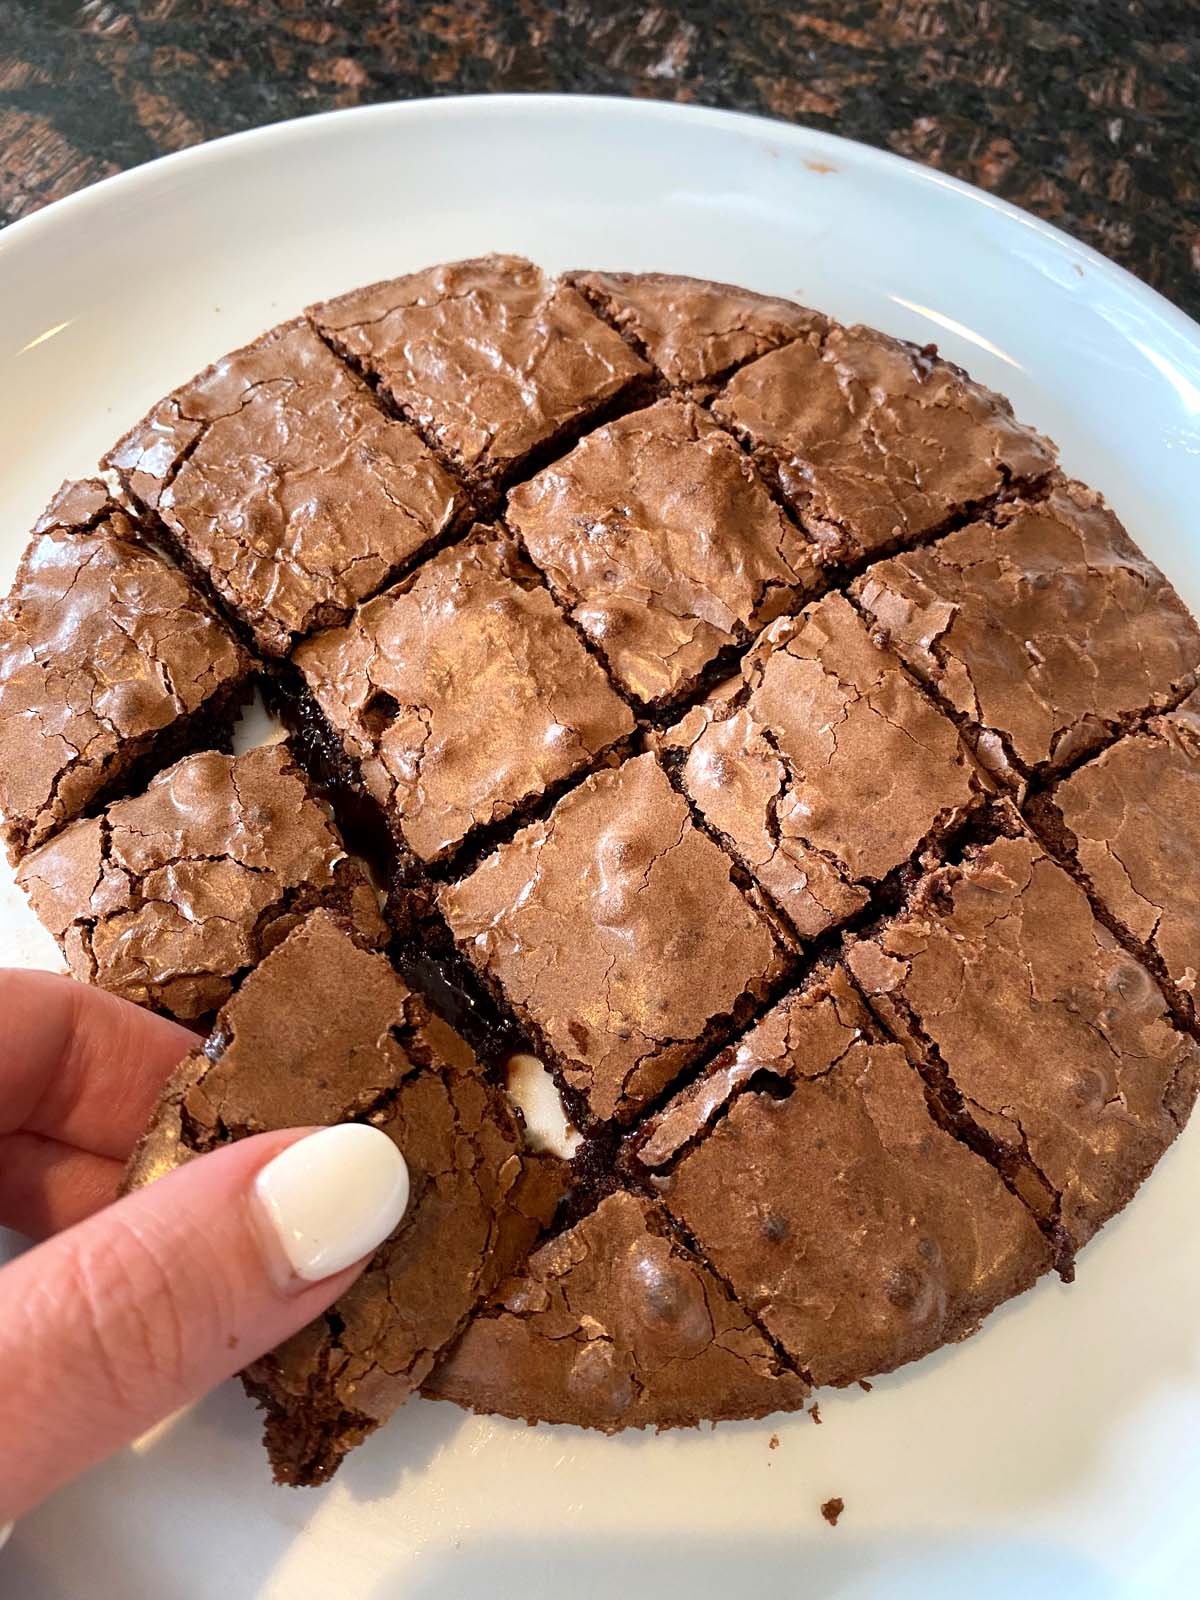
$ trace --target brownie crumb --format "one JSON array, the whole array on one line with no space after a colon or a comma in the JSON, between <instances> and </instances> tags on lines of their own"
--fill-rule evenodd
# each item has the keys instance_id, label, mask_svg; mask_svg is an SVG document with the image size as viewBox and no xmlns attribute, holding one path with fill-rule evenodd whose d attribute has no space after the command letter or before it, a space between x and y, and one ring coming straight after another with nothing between
<instances>
[{"instance_id":1,"label":"brownie crumb","mask_svg":"<svg viewBox=\"0 0 1200 1600\"><path fill-rule=\"evenodd\" d=\"M814 1401L809 1409L809 1415L815 1424L821 1425L823 1419L820 1414L818 1403Z\"/></svg>"},{"instance_id":2,"label":"brownie crumb","mask_svg":"<svg viewBox=\"0 0 1200 1600\"><path fill-rule=\"evenodd\" d=\"M844 1500L840 1497L833 1497L822 1503L820 1509L821 1515L831 1527L836 1527L839 1519L844 1510Z\"/></svg>"},{"instance_id":3,"label":"brownie crumb","mask_svg":"<svg viewBox=\"0 0 1200 1600\"><path fill-rule=\"evenodd\" d=\"M772 1451L778 1449L780 1442L780 1438L777 1433L773 1433L770 1437L768 1443L768 1449Z\"/></svg>"}]
</instances>

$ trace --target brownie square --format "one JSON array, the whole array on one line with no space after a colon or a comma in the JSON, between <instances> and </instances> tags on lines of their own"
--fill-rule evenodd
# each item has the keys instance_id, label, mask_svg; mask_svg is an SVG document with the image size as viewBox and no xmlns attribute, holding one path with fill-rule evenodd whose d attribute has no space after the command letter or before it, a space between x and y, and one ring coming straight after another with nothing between
<instances>
[{"instance_id":1,"label":"brownie square","mask_svg":"<svg viewBox=\"0 0 1200 1600\"><path fill-rule=\"evenodd\" d=\"M663 273L576 272L565 278L652 363L670 386L704 395L736 368L793 339L828 327L827 319L819 313L785 299L762 295L728 284Z\"/></svg>"},{"instance_id":2,"label":"brownie square","mask_svg":"<svg viewBox=\"0 0 1200 1600\"><path fill-rule=\"evenodd\" d=\"M778 1005L652 1126L640 1157L667 1207L683 1223L720 1276L814 1384L843 1384L893 1368L972 1332L997 1304L1029 1286L1051 1264L1048 1246L1032 1216L985 1160L965 1147L931 1116L921 1078L896 1043L883 1043L840 968Z\"/></svg>"},{"instance_id":3,"label":"brownie square","mask_svg":"<svg viewBox=\"0 0 1200 1600\"><path fill-rule=\"evenodd\" d=\"M650 370L615 331L596 317L580 294L519 257L493 256L439 266L363 288L311 308L308 315L334 347L361 367L479 497L482 509L488 509L498 487L522 468L531 456L554 446L596 412L646 386Z\"/></svg>"},{"instance_id":4,"label":"brownie square","mask_svg":"<svg viewBox=\"0 0 1200 1600\"><path fill-rule=\"evenodd\" d=\"M873 567L853 584L853 592L888 642L968 727L986 764L1016 786L1075 761L1144 711L1162 708L1194 682L1200 661L1200 629L1164 577L1134 544L1100 497L1080 484L1061 481L1043 501L1002 507L992 519L975 522L927 549L907 553Z\"/></svg>"},{"instance_id":5,"label":"brownie square","mask_svg":"<svg viewBox=\"0 0 1200 1600\"><path fill-rule=\"evenodd\" d=\"M661 704L689 690L723 650L747 642L762 625L815 590L820 572L807 540L779 509L740 448L696 405L670 399L607 424L584 438L571 453L512 491L507 499L507 519L571 616L603 655L616 682L645 705Z\"/></svg>"},{"instance_id":6,"label":"brownie square","mask_svg":"<svg viewBox=\"0 0 1200 1600\"><path fill-rule=\"evenodd\" d=\"M60 944L74 977L188 1022L206 1016L227 1000L239 977L271 950L310 909L324 904L346 915L363 941L381 942L385 932L376 894L361 866L349 857L325 806L313 795L286 746L274 744L236 756L207 751L186 758L156 778L142 795L118 801L97 817L75 821L24 858L16 874L35 911Z\"/></svg>"},{"instance_id":7,"label":"brownie square","mask_svg":"<svg viewBox=\"0 0 1200 1600\"><path fill-rule=\"evenodd\" d=\"M304 643L293 658L308 691L341 749L357 769L355 780L383 813L401 846L425 864L440 861L453 853L474 830L493 825L598 759L633 732L633 717L512 543L481 529L468 542L444 551L396 587L361 608L346 626Z\"/></svg>"},{"instance_id":8,"label":"brownie square","mask_svg":"<svg viewBox=\"0 0 1200 1600\"><path fill-rule=\"evenodd\" d=\"M1200 950L1200 902L1194 877L1200 856L1200 692L1195 692L1171 713L1153 719L1094 758L1030 803L1030 817L1041 834L1085 881L1103 919L1130 941L1166 983L1185 1020L1194 1023Z\"/></svg>"},{"instance_id":9,"label":"brownie square","mask_svg":"<svg viewBox=\"0 0 1200 1600\"><path fill-rule=\"evenodd\" d=\"M842 594L831 594L799 615L773 622L745 659L739 676L718 688L661 739L661 749L699 812L790 921L799 936L812 939L861 910L884 879L970 815L983 800L983 779L952 724L909 679L895 656L873 644L866 625Z\"/></svg>"},{"instance_id":10,"label":"brownie square","mask_svg":"<svg viewBox=\"0 0 1200 1600\"><path fill-rule=\"evenodd\" d=\"M824 338L814 334L772 352L738 372L713 403L714 414L744 439L805 527L830 559L853 563L935 534L953 520L995 498L1039 482L1054 465L1053 446L1014 420L1009 403L936 355L932 347L921 349L866 328L833 328Z\"/></svg>"},{"instance_id":11,"label":"brownie square","mask_svg":"<svg viewBox=\"0 0 1200 1600\"><path fill-rule=\"evenodd\" d=\"M138 541L134 524L99 481L65 484L36 526L9 594L0 605L0 826L12 860L133 778L146 759L169 760L200 741L216 744L227 737L228 720L247 693L252 663L183 574Z\"/></svg>"},{"instance_id":12,"label":"brownie square","mask_svg":"<svg viewBox=\"0 0 1200 1600\"><path fill-rule=\"evenodd\" d=\"M440 906L461 949L533 1038L543 1059L583 1101L591 1118L627 1120L701 1055L716 1048L787 967L769 919L734 880L733 863L690 820L688 807L649 753L595 774L559 801L547 819L525 829L487 858L471 875L440 890Z\"/></svg>"},{"instance_id":13,"label":"brownie square","mask_svg":"<svg viewBox=\"0 0 1200 1600\"><path fill-rule=\"evenodd\" d=\"M702 1419L747 1418L800 1407L809 1391L802 1378L783 1364L761 1332L720 1281L678 1237L661 1208L646 1198L616 1191L571 1229L540 1246L523 1274L507 1281L426 1381L421 1392L479 1411L536 1421L571 1423L612 1433L626 1427L692 1426Z\"/></svg>"},{"instance_id":14,"label":"brownie square","mask_svg":"<svg viewBox=\"0 0 1200 1600\"><path fill-rule=\"evenodd\" d=\"M853 975L880 1015L951 1102L956 1100L1009 1178L1039 1210L1044 1224L1073 1251L1124 1206L1186 1120L1196 1093L1200 1048L1174 1025L1151 974L1095 919L1082 889L1033 839L1022 833L970 850L962 863L937 869L915 889L906 908L870 936L852 943L847 958Z\"/></svg>"},{"instance_id":15,"label":"brownie square","mask_svg":"<svg viewBox=\"0 0 1200 1600\"><path fill-rule=\"evenodd\" d=\"M149 1131L135 1152L127 1180L132 1187L150 1181L193 1156L253 1132L361 1119L380 1127L399 1147L410 1170L410 1203L401 1223L337 1306L245 1372L246 1387L266 1410L266 1447L279 1482L314 1484L328 1479L346 1453L389 1417L429 1373L438 1352L456 1337L473 1308L521 1263L561 1194L561 1164L525 1152L517 1118L503 1095L486 1081L467 1045L411 991L382 955L363 950L328 912L316 910L249 976L222 1011L207 1044L190 1054L164 1091Z\"/></svg>"},{"instance_id":16,"label":"brownie square","mask_svg":"<svg viewBox=\"0 0 1200 1600\"><path fill-rule=\"evenodd\" d=\"M158 404L106 457L133 496L157 512L184 563L203 573L264 654L284 656L297 637L344 620L354 606L386 585L405 565L452 533L468 516L467 498L414 430L386 416L371 391L338 360L303 320L286 323L219 361Z\"/></svg>"}]
</instances>

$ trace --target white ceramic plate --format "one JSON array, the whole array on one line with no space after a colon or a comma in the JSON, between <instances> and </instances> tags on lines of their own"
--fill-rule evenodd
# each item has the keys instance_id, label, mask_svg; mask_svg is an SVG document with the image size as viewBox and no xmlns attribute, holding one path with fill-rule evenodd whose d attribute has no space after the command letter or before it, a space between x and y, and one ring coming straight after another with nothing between
<instances>
[{"instance_id":1,"label":"white ceramic plate","mask_svg":"<svg viewBox=\"0 0 1200 1600\"><path fill-rule=\"evenodd\" d=\"M0 1593L25 1600L483 1596L797 1595L1102 1597L1194 1594L1200 1551L1199 1249L1200 1127L1190 1129L1131 1206L1085 1253L1073 1288L1048 1281L992 1318L980 1335L877 1384L872 1393L822 1394L822 1427L803 1416L691 1433L617 1438L468 1418L450 1406L417 1401L354 1456L325 1491L271 1489L252 1410L232 1384L28 1518L0 1560ZM312 299L427 263L495 249L522 251L549 267L660 268L732 280L943 347L1060 443L1066 466L1100 489L1196 609L1200 600L1200 329L1130 276L1049 227L977 191L878 151L759 119L631 101L528 97L418 102L322 116L220 141L110 180L0 233L0 587L7 586L28 526L63 475L86 473L111 440L178 380ZM3 874L0 884L0 950L6 960L60 964ZM834 1494L847 1503L836 1531L817 1512Z\"/></svg>"}]
</instances>

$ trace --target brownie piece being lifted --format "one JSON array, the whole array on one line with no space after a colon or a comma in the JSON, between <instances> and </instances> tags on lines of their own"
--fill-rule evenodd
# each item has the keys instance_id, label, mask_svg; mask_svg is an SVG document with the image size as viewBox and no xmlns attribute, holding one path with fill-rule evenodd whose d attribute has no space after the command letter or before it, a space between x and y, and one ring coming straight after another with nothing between
<instances>
[{"instance_id":1,"label":"brownie piece being lifted","mask_svg":"<svg viewBox=\"0 0 1200 1600\"><path fill-rule=\"evenodd\" d=\"M323 904L345 915L364 942L380 943L386 934L375 893L362 867L349 857L326 806L315 796L284 744L253 749L237 757L206 751L186 758L156 778L143 794L116 802L97 817L77 820L23 859L17 876L35 911L61 946L74 976L182 1020L195 1022L225 1002L241 974L259 962L312 908Z\"/></svg>"},{"instance_id":2,"label":"brownie piece being lifted","mask_svg":"<svg viewBox=\"0 0 1200 1600\"><path fill-rule=\"evenodd\" d=\"M244 1373L247 1388L266 1410L266 1445L279 1482L301 1485L323 1482L346 1454L392 1414L430 1372L438 1352L454 1340L474 1307L520 1265L561 1195L561 1163L525 1151L517 1116L459 1036L412 993L383 956L363 950L328 911L315 911L251 974L221 1012L208 1043L187 1058L168 1085L129 1167L128 1185L144 1184L201 1152L258 1131L352 1120L369 1121L393 1139L406 1160L411 1184L408 1211L357 1281L333 1308Z\"/></svg>"},{"instance_id":3,"label":"brownie piece being lifted","mask_svg":"<svg viewBox=\"0 0 1200 1600\"><path fill-rule=\"evenodd\" d=\"M684 1244L659 1206L645 1198L618 1190L567 1231L538 1248L524 1273L506 1282L424 1383L422 1393L480 1411L534 1421L565 1422L613 1433L621 1428L694 1426L701 1420L757 1417L801 1406L810 1390L804 1380L782 1362L765 1337L712 1272Z\"/></svg>"},{"instance_id":4,"label":"brownie piece being lifted","mask_svg":"<svg viewBox=\"0 0 1200 1600\"><path fill-rule=\"evenodd\" d=\"M336 358L303 320L283 324L211 366L163 400L106 457L135 499L155 510L182 560L204 576L266 655L284 656L297 637L344 620L356 604L385 586L405 565L465 524L469 510L466 497L414 430L386 415L367 386Z\"/></svg>"},{"instance_id":5,"label":"brownie piece being lifted","mask_svg":"<svg viewBox=\"0 0 1200 1600\"><path fill-rule=\"evenodd\" d=\"M309 317L334 347L357 364L470 486L483 512L490 509L500 485L586 423L588 418L647 389L651 371L616 332L595 315L578 291L550 278L530 262L511 256L492 256L440 266L363 288L310 308Z\"/></svg>"},{"instance_id":6,"label":"brownie piece being lifted","mask_svg":"<svg viewBox=\"0 0 1200 1600\"><path fill-rule=\"evenodd\" d=\"M0 826L13 862L64 824L136 780L149 758L164 763L199 743L219 745L227 740L230 720L247 694L252 660L224 628L186 576L139 541L133 522L98 480L65 484L36 525L9 595L0 605Z\"/></svg>"}]
</instances>

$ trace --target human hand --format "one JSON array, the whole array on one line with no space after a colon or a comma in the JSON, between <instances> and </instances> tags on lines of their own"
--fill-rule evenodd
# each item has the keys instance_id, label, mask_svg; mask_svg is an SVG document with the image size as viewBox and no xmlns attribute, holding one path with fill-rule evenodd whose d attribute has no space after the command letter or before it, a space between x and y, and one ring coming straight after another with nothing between
<instances>
[{"instance_id":1,"label":"human hand","mask_svg":"<svg viewBox=\"0 0 1200 1600\"><path fill-rule=\"evenodd\" d=\"M396 1226L408 1201L404 1161L386 1135L362 1124L262 1133L192 1160L147 1188L117 1199L123 1168L171 1071L198 1040L177 1024L95 989L50 974L0 970L0 1224L43 1241L0 1270L0 1529L60 1485L292 1335L347 1290L374 1249Z\"/></svg>"}]
</instances>

